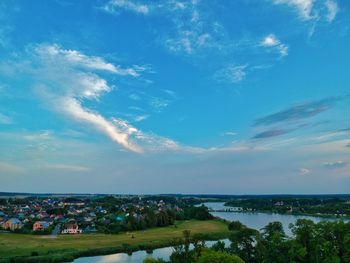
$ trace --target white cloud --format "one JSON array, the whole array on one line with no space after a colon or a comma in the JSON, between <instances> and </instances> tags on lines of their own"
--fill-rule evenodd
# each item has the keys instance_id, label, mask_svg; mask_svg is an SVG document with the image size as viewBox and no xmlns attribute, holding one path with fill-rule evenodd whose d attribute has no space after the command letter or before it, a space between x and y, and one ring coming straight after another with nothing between
<instances>
[{"instance_id":1,"label":"white cloud","mask_svg":"<svg viewBox=\"0 0 350 263\"><path fill-rule=\"evenodd\" d=\"M277 4L285 4L292 7L296 9L300 17L304 20L309 20L313 18L312 11L314 4L314 0L274 0L274 3Z\"/></svg>"},{"instance_id":2,"label":"white cloud","mask_svg":"<svg viewBox=\"0 0 350 263\"><path fill-rule=\"evenodd\" d=\"M149 115L139 115L134 117L134 121L139 122L145 120L149 118Z\"/></svg>"},{"instance_id":3,"label":"white cloud","mask_svg":"<svg viewBox=\"0 0 350 263\"><path fill-rule=\"evenodd\" d=\"M339 8L336 0L272 0L276 4L283 4L291 7L296 10L300 18L304 21L309 21L311 20L316 21L321 19L319 18L325 18L328 22L332 22L335 18L339 10Z\"/></svg>"},{"instance_id":4,"label":"white cloud","mask_svg":"<svg viewBox=\"0 0 350 263\"><path fill-rule=\"evenodd\" d=\"M310 174L312 171L310 169L304 168L300 168L299 171L299 175L304 176Z\"/></svg>"},{"instance_id":5,"label":"white cloud","mask_svg":"<svg viewBox=\"0 0 350 263\"><path fill-rule=\"evenodd\" d=\"M162 37L162 42L168 50L178 53L193 54L204 48L213 47L218 47L219 43L214 39L221 35L220 28L217 22L208 22L198 8L199 2L195 0L191 1L177 1L169 0L157 2L146 2L146 4L133 0L111 0L101 8L112 14L116 13L120 10L125 10L140 14L160 14L170 19L172 26L171 30L169 30L167 36Z\"/></svg>"},{"instance_id":6,"label":"white cloud","mask_svg":"<svg viewBox=\"0 0 350 263\"><path fill-rule=\"evenodd\" d=\"M74 66L88 69L105 71L123 76L128 76L138 77L142 71L146 70L144 67L135 65L129 68L122 68L107 62L102 58L94 56L88 56L78 51L74 50L66 50L55 44L56 45L39 45L35 50L40 56L48 62L55 63L53 62L69 63L70 67Z\"/></svg>"},{"instance_id":7,"label":"white cloud","mask_svg":"<svg viewBox=\"0 0 350 263\"><path fill-rule=\"evenodd\" d=\"M114 141L129 150L137 152L142 152L140 148L129 140L128 135L123 133L110 121L97 112L95 112L83 106L84 100L97 100L104 94L112 90L105 79L99 76L97 72L102 71L121 76L137 77L141 68L134 66L130 68L123 68L107 62L102 57L89 56L74 50L66 50L57 45L38 45L33 49L29 49L31 58L30 61L19 63L18 67L24 72L27 71L33 81L33 85L37 94L41 96L47 107L56 111L76 121L84 123L93 127L109 137Z\"/></svg>"},{"instance_id":8,"label":"white cloud","mask_svg":"<svg viewBox=\"0 0 350 263\"><path fill-rule=\"evenodd\" d=\"M21 62L11 64L11 74L17 78L16 70L21 71L22 76L27 77L31 79L34 90L48 108L55 111L68 118L77 122L83 123L88 127L92 127L123 147L128 150L140 153L146 151L161 151L165 150L176 151L194 151L192 147L181 146L173 140L149 133L145 133L134 127L125 120L117 118L108 119L99 112L86 107L84 102L88 100L91 101L98 101L103 95L112 91L113 87L109 86L107 80L99 75L99 71L102 71L123 77L127 75L131 77L139 77L138 72L144 70L144 67L136 66L129 68L123 68L107 62L102 57L90 56L86 55L78 51L64 49L57 45L39 45L35 47L27 49L30 53L30 59L26 61L22 59ZM171 98L165 99L156 97L148 96L149 102L155 111L160 111L168 105L173 99L174 94L170 91L163 91ZM148 114L133 115L134 122L139 122L148 118ZM49 134L45 132L39 136L49 137Z\"/></svg>"},{"instance_id":9,"label":"white cloud","mask_svg":"<svg viewBox=\"0 0 350 263\"><path fill-rule=\"evenodd\" d=\"M13 122L11 118L1 113L0 114L0 124L7 125L12 124L12 122Z\"/></svg>"},{"instance_id":10,"label":"white cloud","mask_svg":"<svg viewBox=\"0 0 350 263\"><path fill-rule=\"evenodd\" d=\"M110 0L107 4L102 7L102 9L110 13L115 13L119 10L123 9L129 11L130 11L141 14L148 14L150 10L150 8L148 5L144 4L137 3L136 1L130 0Z\"/></svg>"},{"instance_id":11,"label":"white cloud","mask_svg":"<svg viewBox=\"0 0 350 263\"><path fill-rule=\"evenodd\" d=\"M265 36L260 43L261 46L264 47L268 48L272 48L278 51L281 56L283 57L288 55L288 50L289 50L288 46L282 43L281 42L274 34L270 34L266 36Z\"/></svg>"},{"instance_id":12,"label":"white cloud","mask_svg":"<svg viewBox=\"0 0 350 263\"><path fill-rule=\"evenodd\" d=\"M127 134L121 131L114 125L99 114L91 111L82 107L81 103L75 98L64 97L58 99L57 104L58 102L58 107L62 107L60 110L65 113L69 116L79 121L85 122L92 125L97 129L109 136L112 140L123 146L128 149L137 152L142 152L141 148L133 144L129 139Z\"/></svg>"},{"instance_id":13,"label":"white cloud","mask_svg":"<svg viewBox=\"0 0 350 263\"><path fill-rule=\"evenodd\" d=\"M327 0L325 4L328 12L326 17L328 22L332 22L335 18L339 10L339 8L337 2L333 0Z\"/></svg>"}]
</instances>

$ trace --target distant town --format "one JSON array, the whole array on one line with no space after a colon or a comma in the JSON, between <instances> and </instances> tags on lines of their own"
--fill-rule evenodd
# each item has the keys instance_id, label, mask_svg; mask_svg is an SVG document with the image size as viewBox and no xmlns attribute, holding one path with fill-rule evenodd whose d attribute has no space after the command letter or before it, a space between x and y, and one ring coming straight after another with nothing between
<instances>
[{"instance_id":1,"label":"distant town","mask_svg":"<svg viewBox=\"0 0 350 263\"><path fill-rule=\"evenodd\" d=\"M175 220L196 219L203 220L212 218L211 212L215 210L197 205L203 202L210 201L220 201L225 202L225 207L215 211L236 212L264 212L298 214L339 217L350 217L350 197L346 195L332 196L212 196L176 196L110 195L87 195L80 196L30 195L19 197L10 195L0 198L0 230L5 231L27 234L54 235L65 234L98 233L115 234L126 231L139 230L154 227L172 225Z\"/></svg>"},{"instance_id":2,"label":"distant town","mask_svg":"<svg viewBox=\"0 0 350 263\"><path fill-rule=\"evenodd\" d=\"M50 197L0 198L0 226L3 231L8 231L27 234L45 234L49 235L68 234L95 233L111 233L115 234L120 232L150 228L151 227L172 225L175 220L192 219L208 219L212 217L209 213L207 207L195 207L194 204L198 203L198 199L192 198L182 198L150 196L146 197L142 196L125 196L121 197L111 196L106 196L102 197Z\"/></svg>"},{"instance_id":3,"label":"distant town","mask_svg":"<svg viewBox=\"0 0 350 263\"><path fill-rule=\"evenodd\" d=\"M123 253L129 256L139 250L151 255L155 249L167 247L174 248L168 255L168 260L145 257L143 263L203 263L222 262L239 263L248 262L257 263L274 262L278 263L291 262L349 262L350 256L349 244L350 232L350 195L293 196L283 195L249 196L197 195L71 195L0 193L0 233L1 237L0 256L0 263L55 262L71 262L78 258L90 256ZM206 245L206 241L217 241L211 246ZM280 251L275 261L269 260L276 256L276 251ZM303 236L305 228L311 235Z\"/></svg>"}]
</instances>

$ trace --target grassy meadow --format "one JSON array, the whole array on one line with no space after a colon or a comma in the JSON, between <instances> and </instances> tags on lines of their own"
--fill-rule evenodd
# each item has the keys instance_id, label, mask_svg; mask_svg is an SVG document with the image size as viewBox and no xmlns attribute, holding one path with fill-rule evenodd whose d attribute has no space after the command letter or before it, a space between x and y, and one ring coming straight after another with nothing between
<instances>
[{"instance_id":1,"label":"grassy meadow","mask_svg":"<svg viewBox=\"0 0 350 263\"><path fill-rule=\"evenodd\" d=\"M217 220L200 221L194 220L176 222L176 226L149 229L142 231L136 231L114 235L98 234L62 235L55 238L44 236L26 235L22 234L0 233L0 262L14 262L60 262L64 257L66 261L77 257L87 255L93 255L133 251L141 249L149 249L171 245L174 239L181 237L183 230L191 230L192 235L201 234L210 239L222 238L228 235L228 228L225 222Z\"/></svg>"}]
</instances>

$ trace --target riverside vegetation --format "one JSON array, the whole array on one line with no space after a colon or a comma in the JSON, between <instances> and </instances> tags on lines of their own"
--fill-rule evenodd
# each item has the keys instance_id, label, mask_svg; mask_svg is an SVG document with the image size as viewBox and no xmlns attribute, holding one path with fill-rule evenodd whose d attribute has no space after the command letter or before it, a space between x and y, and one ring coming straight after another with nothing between
<instances>
[{"instance_id":1,"label":"riverside vegetation","mask_svg":"<svg viewBox=\"0 0 350 263\"><path fill-rule=\"evenodd\" d=\"M288 262L293 263L350 263L350 223L338 222L326 222L314 223L312 220L300 219L290 226L293 233L293 237L286 237L281 222L272 222L267 225L260 231L246 227L238 221L234 221L229 224L231 246L225 247L225 242L219 241L210 248L206 248L204 243L199 241L195 238L191 239L188 232L184 232L183 245L175 246L174 251L170 257L170 263L239 263L243 262L252 263L284 263ZM166 263L166 261L159 259L146 259L143 263ZM194 248L190 250L189 245L192 241Z\"/></svg>"}]
</instances>

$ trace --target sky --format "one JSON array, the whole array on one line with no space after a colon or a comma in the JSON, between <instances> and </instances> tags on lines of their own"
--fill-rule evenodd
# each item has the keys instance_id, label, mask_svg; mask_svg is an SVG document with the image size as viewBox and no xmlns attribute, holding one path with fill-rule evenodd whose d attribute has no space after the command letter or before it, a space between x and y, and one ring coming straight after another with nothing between
<instances>
[{"instance_id":1,"label":"sky","mask_svg":"<svg viewBox=\"0 0 350 263\"><path fill-rule=\"evenodd\" d=\"M152 194L161 193L226 194L291 194L350 193L350 49L350 2L343 0L163 0L159 1L131 0L34 0L0 1L0 191L14 192L63 193L112 193Z\"/></svg>"}]
</instances>

